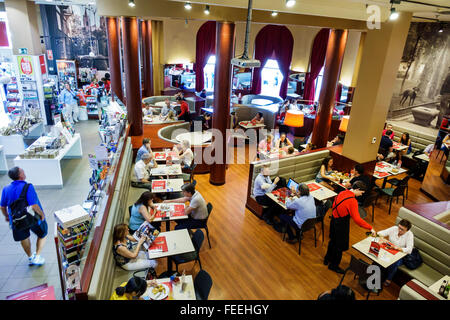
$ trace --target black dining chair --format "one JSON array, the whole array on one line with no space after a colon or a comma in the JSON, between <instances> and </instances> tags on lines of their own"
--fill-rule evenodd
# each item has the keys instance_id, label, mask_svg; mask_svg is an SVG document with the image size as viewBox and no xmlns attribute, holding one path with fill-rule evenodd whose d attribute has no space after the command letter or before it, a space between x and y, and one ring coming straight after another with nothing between
<instances>
[{"instance_id":1,"label":"black dining chair","mask_svg":"<svg viewBox=\"0 0 450 320\"><path fill-rule=\"evenodd\" d=\"M372 223L374 220L374 211L377 199L378 199L379 195L378 191L372 190L365 198L362 205L362 208L366 209L367 208L372 207Z\"/></svg>"},{"instance_id":2,"label":"black dining chair","mask_svg":"<svg viewBox=\"0 0 450 320\"><path fill-rule=\"evenodd\" d=\"M326 215L329 209L331 208L332 204L331 200L327 200L325 203L321 203L321 202L317 205L316 206L316 223L321 223L322 238L322 242L324 242L324 218Z\"/></svg>"},{"instance_id":3,"label":"black dining chair","mask_svg":"<svg viewBox=\"0 0 450 320\"><path fill-rule=\"evenodd\" d=\"M339 285L341 285L347 273L351 270L354 274L354 279L358 278L358 281L362 288L367 291L366 301L368 300L371 293L376 293L379 297L379 295L383 289L382 285L380 285L380 288L376 288L372 289L367 286L367 280L372 273L367 273L367 270L370 265L362 259L358 259L351 255L351 259L349 267L346 268L342 277L340 281Z\"/></svg>"},{"instance_id":4,"label":"black dining chair","mask_svg":"<svg viewBox=\"0 0 450 320\"><path fill-rule=\"evenodd\" d=\"M200 220L200 226L197 228L201 229L205 229L208 241L209 247L211 248L210 240L209 235L208 225L208 220L212 211L213 207L211 203L207 203L207 207L208 217L207 215L206 219Z\"/></svg>"},{"instance_id":5,"label":"black dining chair","mask_svg":"<svg viewBox=\"0 0 450 320\"><path fill-rule=\"evenodd\" d=\"M213 282L211 277L208 272L204 271L205 270L200 270L196 276L194 280L194 288L197 300L208 300L208 298Z\"/></svg>"},{"instance_id":6,"label":"black dining chair","mask_svg":"<svg viewBox=\"0 0 450 320\"><path fill-rule=\"evenodd\" d=\"M299 243L299 256L301 253L301 243L303 236L304 233L312 229L314 229L314 239L315 247L317 247L316 240L316 230L315 226L316 222L316 218L310 218L305 221L302 225L300 229L296 228L296 237ZM286 229L284 229L283 236L283 241L285 240L286 234ZM286 226L286 228L288 227L290 226Z\"/></svg>"},{"instance_id":7,"label":"black dining chair","mask_svg":"<svg viewBox=\"0 0 450 320\"><path fill-rule=\"evenodd\" d=\"M199 252L200 252L201 247L204 240L204 235L202 231L201 230L197 230L194 234L192 238L192 242L195 249L195 251L173 256L172 255L171 259L176 265L176 270L178 273L178 265L193 261L197 262L198 260L199 264L201 270L202 269Z\"/></svg>"},{"instance_id":8,"label":"black dining chair","mask_svg":"<svg viewBox=\"0 0 450 320\"><path fill-rule=\"evenodd\" d=\"M402 185L400 185L395 188L388 188L380 189L380 196L384 195L383 194L387 195L387 203L389 200L389 214L390 216L392 202L394 197L398 198L397 199L397 203L400 196L402 196L402 204L404 207L405 196L405 192L406 186ZM376 204L377 200L375 200Z\"/></svg>"},{"instance_id":9,"label":"black dining chair","mask_svg":"<svg viewBox=\"0 0 450 320\"><path fill-rule=\"evenodd\" d=\"M406 188L406 201L408 198L408 182L411 176L409 174L402 179L401 180L396 178L389 179L385 182L395 186L404 185Z\"/></svg>"}]
</instances>

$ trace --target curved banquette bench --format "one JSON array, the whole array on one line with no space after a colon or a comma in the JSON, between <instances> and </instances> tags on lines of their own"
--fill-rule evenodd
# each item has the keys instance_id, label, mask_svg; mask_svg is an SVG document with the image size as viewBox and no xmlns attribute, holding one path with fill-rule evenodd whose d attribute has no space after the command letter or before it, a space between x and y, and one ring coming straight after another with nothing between
<instances>
[{"instance_id":1,"label":"curved banquette bench","mask_svg":"<svg viewBox=\"0 0 450 320\"><path fill-rule=\"evenodd\" d=\"M399 294L398 300L445 300L444 298L436 293L431 291L428 286L425 285L419 281L414 279L411 280L401 287Z\"/></svg>"},{"instance_id":2,"label":"curved banquette bench","mask_svg":"<svg viewBox=\"0 0 450 320\"><path fill-rule=\"evenodd\" d=\"M410 277L419 281L427 286L431 285L446 275L450 275L450 230L404 207L400 207L396 221L397 223L402 219L406 219L410 221L412 225L411 231L414 233L414 245L419 251L423 261L422 265L418 269L410 270L403 265L398 268Z\"/></svg>"},{"instance_id":3,"label":"curved banquette bench","mask_svg":"<svg viewBox=\"0 0 450 320\"><path fill-rule=\"evenodd\" d=\"M264 165L270 164L270 175L273 180L277 176L285 178L286 182L290 177L299 183L315 179L316 176L319 171L323 159L330 155L330 151L326 149L324 150L312 151L307 153L280 159L266 160L258 161L250 163L250 169L248 186L246 207L256 215L261 217L263 207L257 203L252 191L253 191L254 180L261 171Z\"/></svg>"},{"instance_id":4,"label":"curved banquette bench","mask_svg":"<svg viewBox=\"0 0 450 320\"><path fill-rule=\"evenodd\" d=\"M270 104L279 104L283 103L283 100L281 98L277 97L262 95L254 94L250 94L248 95L244 95L241 100L241 104L248 105L256 106L260 106L261 105L254 104L251 102L255 99L262 99L269 100L273 103Z\"/></svg>"},{"instance_id":5,"label":"curved banquette bench","mask_svg":"<svg viewBox=\"0 0 450 320\"><path fill-rule=\"evenodd\" d=\"M176 135L183 133L190 132L190 126L189 122L183 122L185 123L171 125L161 128L158 132L158 138L159 138L173 144L174 145L179 143L176 139ZM210 171L210 165L203 162L204 157L202 156L205 154L210 154L211 151L205 149L211 148L211 143L208 143L200 145L191 145L191 148L194 153L194 159L197 164L194 173L198 174L209 173Z\"/></svg>"}]
</instances>

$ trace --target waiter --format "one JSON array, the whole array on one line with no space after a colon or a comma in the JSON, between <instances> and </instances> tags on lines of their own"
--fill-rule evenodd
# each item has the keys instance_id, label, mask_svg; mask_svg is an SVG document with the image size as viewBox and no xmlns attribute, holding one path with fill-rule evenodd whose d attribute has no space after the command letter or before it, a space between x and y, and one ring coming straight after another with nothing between
<instances>
[{"instance_id":1,"label":"waiter","mask_svg":"<svg viewBox=\"0 0 450 320\"><path fill-rule=\"evenodd\" d=\"M327 265L329 264L328 269L343 274L344 270L339 267L343 252L349 248L350 217L361 227L370 230L374 236L376 233L372 226L361 219L358 209L358 203L356 199L364 193L367 188L363 181L357 181L352 185L352 189L340 192L335 199L332 208L332 217L330 225L330 239L327 252L324 259L324 264Z\"/></svg>"}]
</instances>

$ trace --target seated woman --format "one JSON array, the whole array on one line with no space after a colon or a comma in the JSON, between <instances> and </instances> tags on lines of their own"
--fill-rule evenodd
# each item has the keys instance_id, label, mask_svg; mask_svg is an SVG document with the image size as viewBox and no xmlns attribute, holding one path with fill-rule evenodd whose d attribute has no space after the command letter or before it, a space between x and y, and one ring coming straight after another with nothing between
<instances>
[{"instance_id":1,"label":"seated woman","mask_svg":"<svg viewBox=\"0 0 450 320\"><path fill-rule=\"evenodd\" d=\"M444 151L445 154L448 158L449 153L450 143L450 134L447 134L443 140L442 143L441 148L440 150Z\"/></svg>"},{"instance_id":2,"label":"seated woman","mask_svg":"<svg viewBox=\"0 0 450 320\"><path fill-rule=\"evenodd\" d=\"M327 147L329 147L337 145L342 145L344 141L345 137L342 133L340 133L332 140L328 142L327 143Z\"/></svg>"},{"instance_id":3,"label":"seated woman","mask_svg":"<svg viewBox=\"0 0 450 320\"><path fill-rule=\"evenodd\" d=\"M332 169L333 161L332 157L326 157L322 162L320 169L316 176L315 181L316 182L321 184L331 189L334 189L327 183L326 183L325 179L329 180L333 180L333 178L330 174L334 171Z\"/></svg>"},{"instance_id":4,"label":"seated woman","mask_svg":"<svg viewBox=\"0 0 450 320\"><path fill-rule=\"evenodd\" d=\"M160 222L153 222L156 214L155 206L153 202L154 198L153 192L147 191L141 194L140 198L136 201L132 207L131 212L129 223L129 229L130 233L134 233L141 225L143 223L146 221L154 227L159 229L161 224Z\"/></svg>"},{"instance_id":5,"label":"seated woman","mask_svg":"<svg viewBox=\"0 0 450 320\"><path fill-rule=\"evenodd\" d=\"M189 169L191 167L194 156L193 152L190 147L190 142L187 140L183 140L181 143L181 147L182 149L179 158L181 162L182 168L187 169Z\"/></svg>"},{"instance_id":6,"label":"seated woman","mask_svg":"<svg viewBox=\"0 0 450 320\"><path fill-rule=\"evenodd\" d=\"M408 149L407 149L397 152L397 160L400 161L403 155L411 153L412 149L411 140L409 136L409 133L406 132L402 134L400 141L400 143L406 146L408 146Z\"/></svg>"},{"instance_id":7,"label":"seated woman","mask_svg":"<svg viewBox=\"0 0 450 320\"><path fill-rule=\"evenodd\" d=\"M258 112L255 116L251 121L255 122L257 124L264 124L263 112L262 114L262 112Z\"/></svg>"},{"instance_id":8,"label":"seated woman","mask_svg":"<svg viewBox=\"0 0 450 320\"><path fill-rule=\"evenodd\" d=\"M155 269L158 263L154 260L149 259L145 251L140 251L143 244L147 237L141 237L137 243L136 248L132 252L133 246L132 242L136 242L136 240L130 235L127 224L119 224L114 227L113 236L113 254L117 265L126 270L131 271L140 270L148 268L152 268Z\"/></svg>"},{"instance_id":9,"label":"seated woman","mask_svg":"<svg viewBox=\"0 0 450 320\"><path fill-rule=\"evenodd\" d=\"M287 138L286 133L282 132L284 133L281 133L280 138L276 141L275 146L276 149L286 149L289 147L293 147L293 145L291 141Z\"/></svg>"},{"instance_id":10,"label":"seated woman","mask_svg":"<svg viewBox=\"0 0 450 320\"><path fill-rule=\"evenodd\" d=\"M258 146L258 154L260 159L266 158L265 157L265 155L271 152L272 149L273 151L273 136L270 134L268 134L264 140L261 140Z\"/></svg>"},{"instance_id":11,"label":"seated woman","mask_svg":"<svg viewBox=\"0 0 450 320\"><path fill-rule=\"evenodd\" d=\"M134 276L127 281L129 282L123 282L120 286L116 288L110 298L110 300L141 300L141 296L146 292L147 288L147 281L139 277Z\"/></svg>"},{"instance_id":12,"label":"seated woman","mask_svg":"<svg viewBox=\"0 0 450 320\"><path fill-rule=\"evenodd\" d=\"M392 243L394 248L395 249L408 254L411 254L414 246L414 234L410 231L411 227L411 222L405 219L402 219L397 226L392 227L378 232L377 235L381 237L380 239L380 243L384 243L388 241ZM399 266L403 264L403 259L401 259L395 263L391 265L387 268L387 276L384 285L389 286ZM387 240L383 238L387 236Z\"/></svg>"},{"instance_id":13,"label":"seated woman","mask_svg":"<svg viewBox=\"0 0 450 320\"><path fill-rule=\"evenodd\" d=\"M309 142L306 146L306 148L302 151L310 151L316 149L316 146L314 144L310 143Z\"/></svg>"},{"instance_id":14,"label":"seated woman","mask_svg":"<svg viewBox=\"0 0 450 320\"><path fill-rule=\"evenodd\" d=\"M285 133L289 132L289 127L285 125L284 124L286 113L289 109L289 106L287 106L283 105L280 109L277 115L276 120L277 123L279 128L280 133Z\"/></svg>"}]
</instances>

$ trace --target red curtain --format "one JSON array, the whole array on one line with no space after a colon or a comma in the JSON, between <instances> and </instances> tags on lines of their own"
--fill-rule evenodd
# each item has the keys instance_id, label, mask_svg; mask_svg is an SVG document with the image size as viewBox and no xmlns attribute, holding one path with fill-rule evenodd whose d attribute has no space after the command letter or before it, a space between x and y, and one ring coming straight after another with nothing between
<instances>
[{"instance_id":1,"label":"red curtain","mask_svg":"<svg viewBox=\"0 0 450 320\"><path fill-rule=\"evenodd\" d=\"M0 21L0 47L8 47L9 45L9 43L7 33L6 23L2 21L1 23Z\"/></svg>"},{"instance_id":2,"label":"red curtain","mask_svg":"<svg viewBox=\"0 0 450 320\"><path fill-rule=\"evenodd\" d=\"M261 72L268 59L273 58L277 60L281 72L283 76L283 81L282 81L279 94L283 99L286 98L287 93L289 70L292 58L293 46L294 41L291 33L287 27L275 25L268 25L260 30L255 40L255 51L254 58L261 61L261 67L253 69L252 92L254 94L259 94L261 91Z\"/></svg>"},{"instance_id":3,"label":"red curtain","mask_svg":"<svg viewBox=\"0 0 450 320\"><path fill-rule=\"evenodd\" d=\"M204 68L210 56L215 54L216 44L216 21L208 21L201 26L197 33L196 42L196 58L194 66L194 70L196 75L196 84L195 88L197 92L201 91L204 87Z\"/></svg>"},{"instance_id":4,"label":"red curtain","mask_svg":"<svg viewBox=\"0 0 450 320\"><path fill-rule=\"evenodd\" d=\"M305 85L303 99L306 100L310 100L313 104L315 95L315 81L321 70L324 64L325 60L326 52L330 30L329 28L322 28L316 36L313 45L311 53L310 72L307 73L305 79Z\"/></svg>"}]
</instances>

